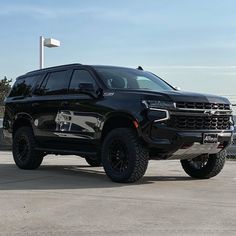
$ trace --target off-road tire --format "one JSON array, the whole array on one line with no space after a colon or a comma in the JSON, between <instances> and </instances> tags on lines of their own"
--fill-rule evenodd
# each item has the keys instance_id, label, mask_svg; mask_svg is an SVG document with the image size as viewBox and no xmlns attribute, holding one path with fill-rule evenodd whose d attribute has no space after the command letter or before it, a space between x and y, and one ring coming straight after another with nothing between
<instances>
[{"instance_id":1,"label":"off-road tire","mask_svg":"<svg viewBox=\"0 0 236 236\"><path fill-rule=\"evenodd\" d=\"M99 167L103 164L101 164L101 159L100 155L99 155L92 157L93 156L89 157L91 156L86 156L85 159L88 164L92 167Z\"/></svg>"},{"instance_id":2,"label":"off-road tire","mask_svg":"<svg viewBox=\"0 0 236 236\"><path fill-rule=\"evenodd\" d=\"M41 164L43 160L44 154L35 150L36 146L36 144L32 128L28 127L20 127L16 132L13 138L13 157L16 164L20 169L29 169L27 170L37 169Z\"/></svg>"},{"instance_id":3,"label":"off-road tire","mask_svg":"<svg viewBox=\"0 0 236 236\"><path fill-rule=\"evenodd\" d=\"M134 182L142 178L146 171L148 165L149 155L148 151L140 141L136 132L129 128L118 128L111 131L106 137L103 143L102 148L102 163L105 171L107 175L112 181L116 182L125 183L129 183ZM115 155L115 161L119 162L119 158L117 161L117 155L123 157L123 161L124 167L119 171L124 171L119 173L118 166L115 170L115 166L116 165L112 166L112 161ZM121 145L124 150L122 155L118 152ZM117 142L117 147L112 145ZM117 151L117 153L112 153Z\"/></svg>"},{"instance_id":4,"label":"off-road tire","mask_svg":"<svg viewBox=\"0 0 236 236\"><path fill-rule=\"evenodd\" d=\"M225 163L226 157L226 153L227 152L223 151L216 154L209 155L209 157L205 164L202 168L195 168L191 161L197 161L199 157L195 158L192 160L181 160L181 164L184 170L187 174L193 178L202 179L208 179L213 177L219 174L223 168Z\"/></svg>"}]
</instances>

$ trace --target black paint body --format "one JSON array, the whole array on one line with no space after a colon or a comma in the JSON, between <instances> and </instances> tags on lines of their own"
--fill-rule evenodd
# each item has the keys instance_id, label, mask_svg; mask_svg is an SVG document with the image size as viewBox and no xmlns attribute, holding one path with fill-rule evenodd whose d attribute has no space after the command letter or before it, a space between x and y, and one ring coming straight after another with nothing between
<instances>
[{"instance_id":1,"label":"black paint body","mask_svg":"<svg viewBox=\"0 0 236 236\"><path fill-rule=\"evenodd\" d=\"M30 72L18 78L17 80L23 79L33 75L35 82L28 93L23 96L9 96L5 102L6 108L4 120L4 130L5 136L12 136L17 128L25 124L32 126L39 150L49 153L62 154L94 154L100 151L103 139L106 134L112 127L116 128L124 125L134 126L134 122L139 125L136 129L141 141L150 149L150 158L157 159L168 159L175 152L186 145L191 144L195 142L202 143L203 133L208 133L229 134L219 136L219 141L225 148L230 142L233 129L233 125L230 113L217 115L204 112L194 114L194 111L183 110L179 109L175 104L180 104L179 106L191 104L219 104L223 106L222 111L229 110L229 101L223 97L179 91L175 90L158 92L152 91L121 89L109 89L100 77L96 70L99 66L86 66L78 64L74 64ZM62 94L41 95L38 91L48 73L55 71L66 70L67 72L65 80L69 81L74 69L82 69L88 71L93 77L96 84L95 93L80 93L74 94L64 90ZM187 119L196 116L205 119L205 117L219 116L225 118L225 126L211 128L211 126L202 128L197 126L192 128L181 126L181 119L179 126L178 116ZM167 109L169 113L168 119L161 120L163 115L163 111L153 110L146 107L141 101L152 100L173 102L175 107ZM191 120L183 122L191 125Z\"/></svg>"}]
</instances>

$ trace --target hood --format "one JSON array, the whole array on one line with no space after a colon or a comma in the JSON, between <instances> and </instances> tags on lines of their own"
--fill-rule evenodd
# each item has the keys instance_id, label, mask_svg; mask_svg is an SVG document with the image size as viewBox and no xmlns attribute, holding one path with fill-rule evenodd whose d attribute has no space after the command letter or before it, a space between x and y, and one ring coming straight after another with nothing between
<instances>
[{"instance_id":1,"label":"hood","mask_svg":"<svg viewBox=\"0 0 236 236\"><path fill-rule=\"evenodd\" d=\"M155 92L155 91L133 90L121 90L118 92L125 93L137 94L142 95L143 100L144 99L151 100L157 100L157 99L170 101L177 102L190 102L209 103L215 103L230 104L229 100L227 98L215 95L206 94L190 92L181 91L177 91L173 90L174 91L169 91Z\"/></svg>"},{"instance_id":2,"label":"hood","mask_svg":"<svg viewBox=\"0 0 236 236\"><path fill-rule=\"evenodd\" d=\"M228 104L230 103L228 99L227 98L215 95L206 94L189 92L181 91L167 91L163 93L168 96L172 101L177 102L191 102L210 103L219 103Z\"/></svg>"}]
</instances>

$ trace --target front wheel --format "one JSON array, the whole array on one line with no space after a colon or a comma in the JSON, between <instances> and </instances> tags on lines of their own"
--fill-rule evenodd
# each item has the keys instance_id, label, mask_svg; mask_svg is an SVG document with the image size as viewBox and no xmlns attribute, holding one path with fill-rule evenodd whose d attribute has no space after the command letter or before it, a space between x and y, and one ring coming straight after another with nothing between
<instances>
[{"instance_id":1,"label":"front wheel","mask_svg":"<svg viewBox=\"0 0 236 236\"><path fill-rule=\"evenodd\" d=\"M147 149L142 145L137 135L134 130L127 128L118 128L113 130L108 134L103 143L102 150L102 163L105 171L107 175L112 181L117 182L125 183L126 182L134 182L140 179L145 173L148 165L148 161L149 157Z\"/></svg>"},{"instance_id":2,"label":"front wheel","mask_svg":"<svg viewBox=\"0 0 236 236\"><path fill-rule=\"evenodd\" d=\"M223 168L224 164L225 164L226 156L225 151L223 151L216 154L204 155L202 155L191 160L181 160L181 164L185 172L190 176L194 178L201 179L206 179L211 178L219 174Z\"/></svg>"}]
</instances>

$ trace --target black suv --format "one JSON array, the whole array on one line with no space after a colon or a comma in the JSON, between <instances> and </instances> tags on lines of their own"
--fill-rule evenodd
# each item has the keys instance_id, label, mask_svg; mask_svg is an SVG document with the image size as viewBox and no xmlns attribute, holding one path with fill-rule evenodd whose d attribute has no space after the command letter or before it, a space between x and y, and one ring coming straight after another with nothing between
<instances>
[{"instance_id":1,"label":"black suv","mask_svg":"<svg viewBox=\"0 0 236 236\"><path fill-rule=\"evenodd\" d=\"M72 154L84 157L91 166L103 166L107 175L115 182L135 182L144 175L150 159L179 159L185 172L193 178L210 178L218 174L223 167L225 160L224 149L230 144L233 130L232 111L229 101L223 97L178 91L170 85L152 73L143 71L141 67L135 69L107 66L93 66L77 64L71 64L34 71L18 77L8 97L5 102L4 133L6 137L12 136L13 142L13 154L16 165L23 169L34 169L39 167L43 159L47 154L66 155Z\"/></svg>"}]
</instances>

